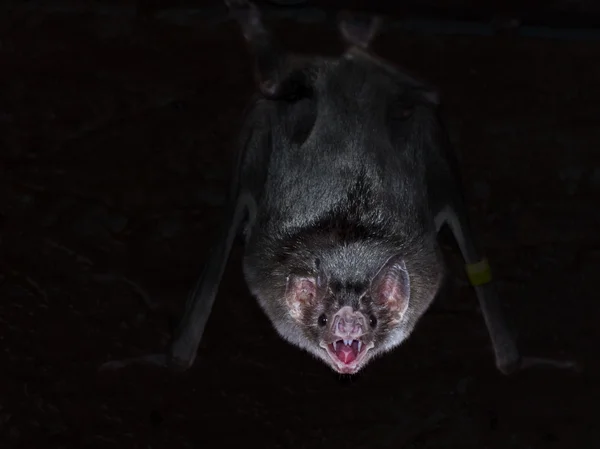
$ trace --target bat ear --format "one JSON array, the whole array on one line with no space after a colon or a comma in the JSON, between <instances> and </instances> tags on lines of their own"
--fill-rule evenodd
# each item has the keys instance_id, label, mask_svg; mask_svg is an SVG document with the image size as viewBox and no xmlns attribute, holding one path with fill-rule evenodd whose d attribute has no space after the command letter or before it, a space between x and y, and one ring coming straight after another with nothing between
<instances>
[{"instance_id":1,"label":"bat ear","mask_svg":"<svg viewBox=\"0 0 600 449\"><path fill-rule=\"evenodd\" d=\"M299 320L302 318L303 312L306 308L314 304L317 299L317 286L316 279L314 278L291 275L288 279L286 289L285 297L289 312L294 319Z\"/></svg>"},{"instance_id":2,"label":"bat ear","mask_svg":"<svg viewBox=\"0 0 600 449\"><path fill-rule=\"evenodd\" d=\"M342 11L338 17L338 28L344 42L349 45L358 47L366 50L377 35L381 26L381 18L377 16L358 14L352 14L347 11Z\"/></svg>"},{"instance_id":3,"label":"bat ear","mask_svg":"<svg viewBox=\"0 0 600 449\"><path fill-rule=\"evenodd\" d=\"M407 310L410 298L410 278L404 260L399 256L394 256L386 262L374 278L371 285L373 301L378 305L401 317Z\"/></svg>"},{"instance_id":4,"label":"bat ear","mask_svg":"<svg viewBox=\"0 0 600 449\"><path fill-rule=\"evenodd\" d=\"M258 7L253 3L246 0L226 0L225 2L230 11L230 15L237 21L255 59L255 74L259 90L264 97L274 99L285 97L291 97L304 90L308 83L308 78L305 71L293 69L294 64L291 57L273 40L271 35L264 25Z\"/></svg>"}]
</instances>

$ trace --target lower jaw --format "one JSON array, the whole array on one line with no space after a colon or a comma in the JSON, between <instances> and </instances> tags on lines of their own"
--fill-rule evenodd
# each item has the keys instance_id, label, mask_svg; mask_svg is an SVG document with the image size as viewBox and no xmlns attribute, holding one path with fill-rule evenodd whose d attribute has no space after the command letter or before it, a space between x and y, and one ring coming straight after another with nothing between
<instances>
[{"instance_id":1,"label":"lower jaw","mask_svg":"<svg viewBox=\"0 0 600 449\"><path fill-rule=\"evenodd\" d=\"M360 367L359 366L353 367L346 366L342 367L336 366L336 371L340 374L354 375L355 374L359 371Z\"/></svg>"},{"instance_id":2,"label":"lower jaw","mask_svg":"<svg viewBox=\"0 0 600 449\"><path fill-rule=\"evenodd\" d=\"M328 353L329 358L333 366L335 371L341 374L351 374L349 375L355 374L362 368L364 359L366 354L364 353L359 356L359 357L349 364L345 364L335 358L336 357Z\"/></svg>"}]
</instances>

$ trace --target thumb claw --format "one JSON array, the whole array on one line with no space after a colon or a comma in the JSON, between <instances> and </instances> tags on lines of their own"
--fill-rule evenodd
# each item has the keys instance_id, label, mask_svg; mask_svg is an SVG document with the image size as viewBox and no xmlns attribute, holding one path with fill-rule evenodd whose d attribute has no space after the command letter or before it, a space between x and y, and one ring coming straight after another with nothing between
<instances>
[{"instance_id":1,"label":"thumb claw","mask_svg":"<svg viewBox=\"0 0 600 449\"><path fill-rule=\"evenodd\" d=\"M107 362L103 364L99 367L98 371L114 371L122 369L127 367L131 365L141 364L142 365L153 365L163 367L167 367L167 358L165 354L151 354L149 355L143 356L120 360L115 360Z\"/></svg>"}]
</instances>

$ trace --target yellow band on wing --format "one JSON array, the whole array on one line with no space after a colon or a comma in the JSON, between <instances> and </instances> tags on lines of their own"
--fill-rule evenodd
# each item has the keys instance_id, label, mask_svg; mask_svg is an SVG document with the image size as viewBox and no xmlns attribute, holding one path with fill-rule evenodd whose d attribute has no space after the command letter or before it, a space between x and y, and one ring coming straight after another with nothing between
<instances>
[{"instance_id":1,"label":"yellow band on wing","mask_svg":"<svg viewBox=\"0 0 600 449\"><path fill-rule=\"evenodd\" d=\"M477 286L485 284L492 280L492 276L490 267L488 262L485 258L480 261L476 263L472 264L466 264L465 266L468 278L472 286Z\"/></svg>"}]
</instances>

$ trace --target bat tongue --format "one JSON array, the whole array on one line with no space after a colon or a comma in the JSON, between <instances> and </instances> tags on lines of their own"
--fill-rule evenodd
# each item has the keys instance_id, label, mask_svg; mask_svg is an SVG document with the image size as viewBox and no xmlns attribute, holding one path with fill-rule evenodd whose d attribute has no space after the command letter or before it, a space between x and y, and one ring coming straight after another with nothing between
<instances>
[{"instance_id":1,"label":"bat tongue","mask_svg":"<svg viewBox=\"0 0 600 449\"><path fill-rule=\"evenodd\" d=\"M351 345L347 345L342 342L338 342L337 346L336 355L340 361L346 364L350 363L356 359L358 354L358 341L353 340Z\"/></svg>"}]
</instances>

